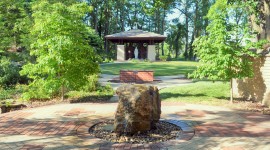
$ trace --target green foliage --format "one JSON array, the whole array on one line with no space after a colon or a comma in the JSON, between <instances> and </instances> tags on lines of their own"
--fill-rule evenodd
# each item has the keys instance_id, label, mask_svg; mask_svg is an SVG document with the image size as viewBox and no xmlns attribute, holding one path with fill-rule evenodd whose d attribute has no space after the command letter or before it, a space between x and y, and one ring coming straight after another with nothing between
<instances>
[{"instance_id":1,"label":"green foliage","mask_svg":"<svg viewBox=\"0 0 270 150\"><path fill-rule=\"evenodd\" d=\"M97 89L96 93L99 95L109 95L113 96L114 92L113 87L112 89L111 85L108 84L104 86L99 86Z\"/></svg>"},{"instance_id":2,"label":"green foliage","mask_svg":"<svg viewBox=\"0 0 270 150\"><path fill-rule=\"evenodd\" d=\"M20 84L17 85L12 87L4 88L0 87L0 100L15 99L19 98L21 94L26 87L25 85L18 85Z\"/></svg>"},{"instance_id":3,"label":"green foliage","mask_svg":"<svg viewBox=\"0 0 270 150\"><path fill-rule=\"evenodd\" d=\"M165 56L159 56L160 60L164 62L167 61L168 57L169 56L163 55Z\"/></svg>"},{"instance_id":4,"label":"green foliage","mask_svg":"<svg viewBox=\"0 0 270 150\"><path fill-rule=\"evenodd\" d=\"M250 15L255 15L257 20L255 21L258 23L262 21L264 19L260 19L264 16L260 16L261 10L260 11L260 6L261 6L263 2L260 0L244 0L246 1L240 0L228 0L228 2L232 5L236 3L240 4L247 9L244 10Z\"/></svg>"},{"instance_id":5,"label":"green foliage","mask_svg":"<svg viewBox=\"0 0 270 150\"><path fill-rule=\"evenodd\" d=\"M0 100L3 100L12 98L12 96L14 92L13 90L9 89L5 89L0 87Z\"/></svg>"},{"instance_id":6,"label":"green foliage","mask_svg":"<svg viewBox=\"0 0 270 150\"><path fill-rule=\"evenodd\" d=\"M83 90L77 91L70 91L65 95L69 98L81 98L91 96L113 96L114 92L114 91L110 85L101 86L99 85L95 91L87 91Z\"/></svg>"},{"instance_id":7,"label":"green foliage","mask_svg":"<svg viewBox=\"0 0 270 150\"><path fill-rule=\"evenodd\" d=\"M88 78L86 85L82 88L84 91L91 92L96 91L99 86L100 86L98 82L98 75L94 74L95 75L90 75Z\"/></svg>"},{"instance_id":8,"label":"green foliage","mask_svg":"<svg viewBox=\"0 0 270 150\"><path fill-rule=\"evenodd\" d=\"M152 62L148 59L145 59L142 61L150 63Z\"/></svg>"},{"instance_id":9,"label":"green foliage","mask_svg":"<svg viewBox=\"0 0 270 150\"><path fill-rule=\"evenodd\" d=\"M6 87L14 85L18 82L20 78L19 71L19 67L14 64L6 57L0 57L0 87L3 86L1 87Z\"/></svg>"},{"instance_id":10,"label":"green foliage","mask_svg":"<svg viewBox=\"0 0 270 150\"><path fill-rule=\"evenodd\" d=\"M201 62L202 63L192 75L193 77L198 78L203 78L207 77L208 79L217 80L231 80L232 78L236 78L251 77L253 74L252 66L252 62L250 61L249 56L255 56L255 54L246 47L244 46L242 41L247 37L247 24L240 17L240 21L236 23L233 17L227 18L229 14L237 9L241 9L241 6L237 7L232 5L228 5L226 0L217 0L216 2L210 9L207 16L211 22L207 28L208 35L201 37L195 41L194 45ZM243 9L242 12L242 16L245 16Z\"/></svg>"},{"instance_id":11,"label":"green foliage","mask_svg":"<svg viewBox=\"0 0 270 150\"><path fill-rule=\"evenodd\" d=\"M113 63L115 61L113 59L105 58L106 59L102 62L105 63Z\"/></svg>"},{"instance_id":12,"label":"green foliage","mask_svg":"<svg viewBox=\"0 0 270 150\"><path fill-rule=\"evenodd\" d=\"M27 75L32 81L29 86L29 90L23 94L23 99L40 98L50 98L56 95L60 92L60 89L65 89L76 90L82 88L87 83L89 75L99 73L99 68L97 62L99 59L92 47L88 45L89 43L88 39L89 35L93 34L93 31L83 23L82 19L86 13L90 11L90 7L83 3L76 3L68 6L62 3L54 3L52 4L45 0L38 0L33 6L33 13L34 25L31 31L31 35L35 39L32 45L31 53L30 54L36 57L36 63L30 63L24 66L21 72L22 75Z\"/></svg>"},{"instance_id":13,"label":"green foliage","mask_svg":"<svg viewBox=\"0 0 270 150\"><path fill-rule=\"evenodd\" d=\"M138 59L131 59L130 62L135 63L139 63L141 61Z\"/></svg>"},{"instance_id":14,"label":"green foliage","mask_svg":"<svg viewBox=\"0 0 270 150\"><path fill-rule=\"evenodd\" d=\"M19 46L27 47L30 44L28 43L29 39L28 34L30 29L31 23L29 15L27 10L29 9L29 2L26 2L22 0L1 0L0 3L0 50L6 50L12 47L12 46L16 48Z\"/></svg>"},{"instance_id":15,"label":"green foliage","mask_svg":"<svg viewBox=\"0 0 270 150\"><path fill-rule=\"evenodd\" d=\"M71 103L84 102L92 102L103 101L107 101L113 96L114 92L114 91L110 85L102 86L99 85L96 90L97 91L88 92L90 91L82 91L84 90L78 91L71 91L65 94L66 97L71 99L70 101Z\"/></svg>"}]
</instances>

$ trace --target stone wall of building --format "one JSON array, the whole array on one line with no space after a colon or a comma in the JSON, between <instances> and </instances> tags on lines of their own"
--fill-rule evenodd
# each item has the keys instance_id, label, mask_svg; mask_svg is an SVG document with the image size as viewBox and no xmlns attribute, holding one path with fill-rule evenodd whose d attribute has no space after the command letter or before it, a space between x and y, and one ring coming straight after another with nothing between
<instances>
[{"instance_id":1,"label":"stone wall of building","mask_svg":"<svg viewBox=\"0 0 270 150\"><path fill-rule=\"evenodd\" d=\"M156 49L155 45L148 45L147 56L148 60L151 61L156 61L156 52L155 47Z\"/></svg>"},{"instance_id":2,"label":"stone wall of building","mask_svg":"<svg viewBox=\"0 0 270 150\"><path fill-rule=\"evenodd\" d=\"M117 61L125 61L125 54L126 56L125 51L125 45L117 45Z\"/></svg>"},{"instance_id":3,"label":"stone wall of building","mask_svg":"<svg viewBox=\"0 0 270 150\"><path fill-rule=\"evenodd\" d=\"M260 102L261 102L266 105L270 106L270 55L260 57L252 59L254 63L253 67L254 71L254 77L252 78L247 78L242 80L236 79L233 81L233 85L234 97L243 98L249 100Z\"/></svg>"}]
</instances>

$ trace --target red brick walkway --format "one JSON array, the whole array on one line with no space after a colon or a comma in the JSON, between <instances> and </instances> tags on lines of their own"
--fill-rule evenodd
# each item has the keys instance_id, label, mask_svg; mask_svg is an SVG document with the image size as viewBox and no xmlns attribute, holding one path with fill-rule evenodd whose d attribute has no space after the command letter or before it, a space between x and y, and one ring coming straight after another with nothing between
<instances>
[{"instance_id":1,"label":"red brick walkway","mask_svg":"<svg viewBox=\"0 0 270 150\"><path fill-rule=\"evenodd\" d=\"M73 121L50 121L52 120L46 121L33 121L25 119L27 117L33 114L33 113L26 112L22 112L18 111L18 113L14 112L3 114L0 118L0 134L13 135L34 135L38 136L51 135L58 135L60 136L73 134L75 133L77 128L83 124L83 122ZM81 112L75 112L77 113L73 115L77 115ZM71 112L66 112L67 115L67 113L71 114Z\"/></svg>"},{"instance_id":2,"label":"red brick walkway","mask_svg":"<svg viewBox=\"0 0 270 150\"><path fill-rule=\"evenodd\" d=\"M205 123L196 127L196 135L202 137L266 137L270 136L270 128L263 128L259 127L255 124L247 123L246 124L242 123L243 124L237 123Z\"/></svg>"},{"instance_id":3,"label":"red brick walkway","mask_svg":"<svg viewBox=\"0 0 270 150\"><path fill-rule=\"evenodd\" d=\"M0 134L13 135L34 135L38 136L51 135L57 135L61 136L66 135L72 135L76 130L82 123L73 121L62 122L52 121L38 121L32 122L34 121L29 121L22 119L18 119L7 122L0 120Z\"/></svg>"},{"instance_id":4,"label":"red brick walkway","mask_svg":"<svg viewBox=\"0 0 270 150\"><path fill-rule=\"evenodd\" d=\"M107 116L113 116L113 110L108 112L107 109L116 106L111 105L105 109L103 108L108 104L96 105L92 107L81 105L75 105L71 108L69 104L62 107L70 107L67 109L58 109L57 107L53 106L53 110L49 109L52 107L45 108L49 111L42 110L42 116L39 117L40 109L33 111L17 111L0 115L0 149L4 149L39 150L47 148L51 149L52 144L56 144L51 141L52 137L60 140L59 141L66 140L65 142L61 143L59 148L74 149L91 149L89 146L97 146L93 149L150 149L156 150L161 149L201 149L205 149L209 148L208 142L213 145L209 146L213 148L219 144L220 146L218 149L228 150L233 149L248 149L243 145L235 143L235 145L225 144L224 146L222 139L233 139L229 142L234 142L235 138L245 139L246 145L257 139L260 143L262 138L267 140L264 144L268 149L267 141L270 137L270 116L257 113L253 113L234 111L227 109L220 110L220 108L214 109L202 108L198 105L197 109L192 106L190 108L189 104L165 103L162 107L168 107L162 111L166 113L163 118L172 118L167 121L181 127L184 133L179 135L178 139L165 142L149 144L110 143L90 136L88 130L96 121L100 121L107 118ZM28 141L28 140L19 139L18 141L10 142L15 137L32 137L38 137L37 139ZM88 141L88 142L77 143L75 139L82 141ZM42 138L47 139L47 143L43 143ZM260 145L257 143L253 144L253 148ZM107 111L105 115L102 114L103 111ZM86 147L79 148L82 144ZM67 145L71 142L75 142L71 145ZM15 145L19 145L15 148L11 147ZM166 114L167 109L170 113ZM95 108L99 106L99 110ZM174 108L174 112L170 110ZM210 143L212 139L214 143ZM195 137L194 134L194 128L195 130ZM7 136L8 140L5 140Z\"/></svg>"}]
</instances>

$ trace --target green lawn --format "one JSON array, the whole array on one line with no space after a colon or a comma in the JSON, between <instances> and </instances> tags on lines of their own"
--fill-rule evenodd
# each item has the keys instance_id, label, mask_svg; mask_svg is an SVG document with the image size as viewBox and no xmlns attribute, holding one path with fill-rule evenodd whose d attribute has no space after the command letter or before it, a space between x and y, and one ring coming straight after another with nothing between
<instances>
[{"instance_id":1,"label":"green lawn","mask_svg":"<svg viewBox=\"0 0 270 150\"><path fill-rule=\"evenodd\" d=\"M163 101L174 101L188 103L194 103L218 105L222 105L226 103L228 103L229 99L230 89L229 84L227 81L226 83L222 82L214 82L214 83L210 81L200 81L193 84L182 86L167 88L160 90L160 94L162 102Z\"/></svg>"},{"instance_id":2,"label":"green lawn","mask_svg":"<svg viewBox=\"0 0 270 150\"><path fill-rule=\"evenodd\" d=\"M198 64L198 62L182 61L169 61L167 62L136 62L120 63L106 64L102 64L101 67L101 72L104 74L109 74L118 75L120 70L122 69L125 70L153 70L154 72L154 76L168 76L173 75L186 74L192 72L196 69L196 67Z\"/></svg>"}]
</instances>

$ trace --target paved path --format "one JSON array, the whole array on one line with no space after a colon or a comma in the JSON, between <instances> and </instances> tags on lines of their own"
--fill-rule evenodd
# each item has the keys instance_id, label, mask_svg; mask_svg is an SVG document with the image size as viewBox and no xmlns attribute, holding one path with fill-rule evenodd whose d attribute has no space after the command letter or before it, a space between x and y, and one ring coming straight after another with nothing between
<instances>
[{"instance_id":1,"label":"paved path","mask_svg":"<svg viewBox=\"0 0 270 150\"><path fill-rule=\"evenodd\" d=\"M252 150L256 149L261 150L270 150L270 117L256 113L237 111L221 107L176 103L162 103L162 119L180 120L195 129L195 135L187 139L185 137L165 143L150 144L146 145L138 144L109 144L104 141L88 136L87 131L90 125L102 120L108 119L112 119L117 103L108 103L104 104L92 103L86 103L84 104L61 104L17 111L4 114L0 114L0 149L3 150L37 150L41 149L45 150L49 149L53 150L86 149L182 149L187 150L206 149L215 150L213 149L230 150Z\"/></svg>"},{"instance_id":2,"label":"paved path","mask_svg":"<svg viewBox=\"0 0 270 150\"><path fill-rule=\"evenodd\" d=\"M173 76L157 76L153 77L157 80L160 80L160 82L147 83L146 85L154 85L158 87L160 89L169 87L185 85L193 83L191 80L185 79L180 79L185 77L183 76L185 75L177 75ZM114 90L115 89L119 87L119 86L123 84L124 83L117 83L109 82L109 80L115 79L119 77L118 75L115 75L101 74L99 80L99 81L102 85L106 85L108 84L112 86Z\"/></svg>"}]
</instances>

